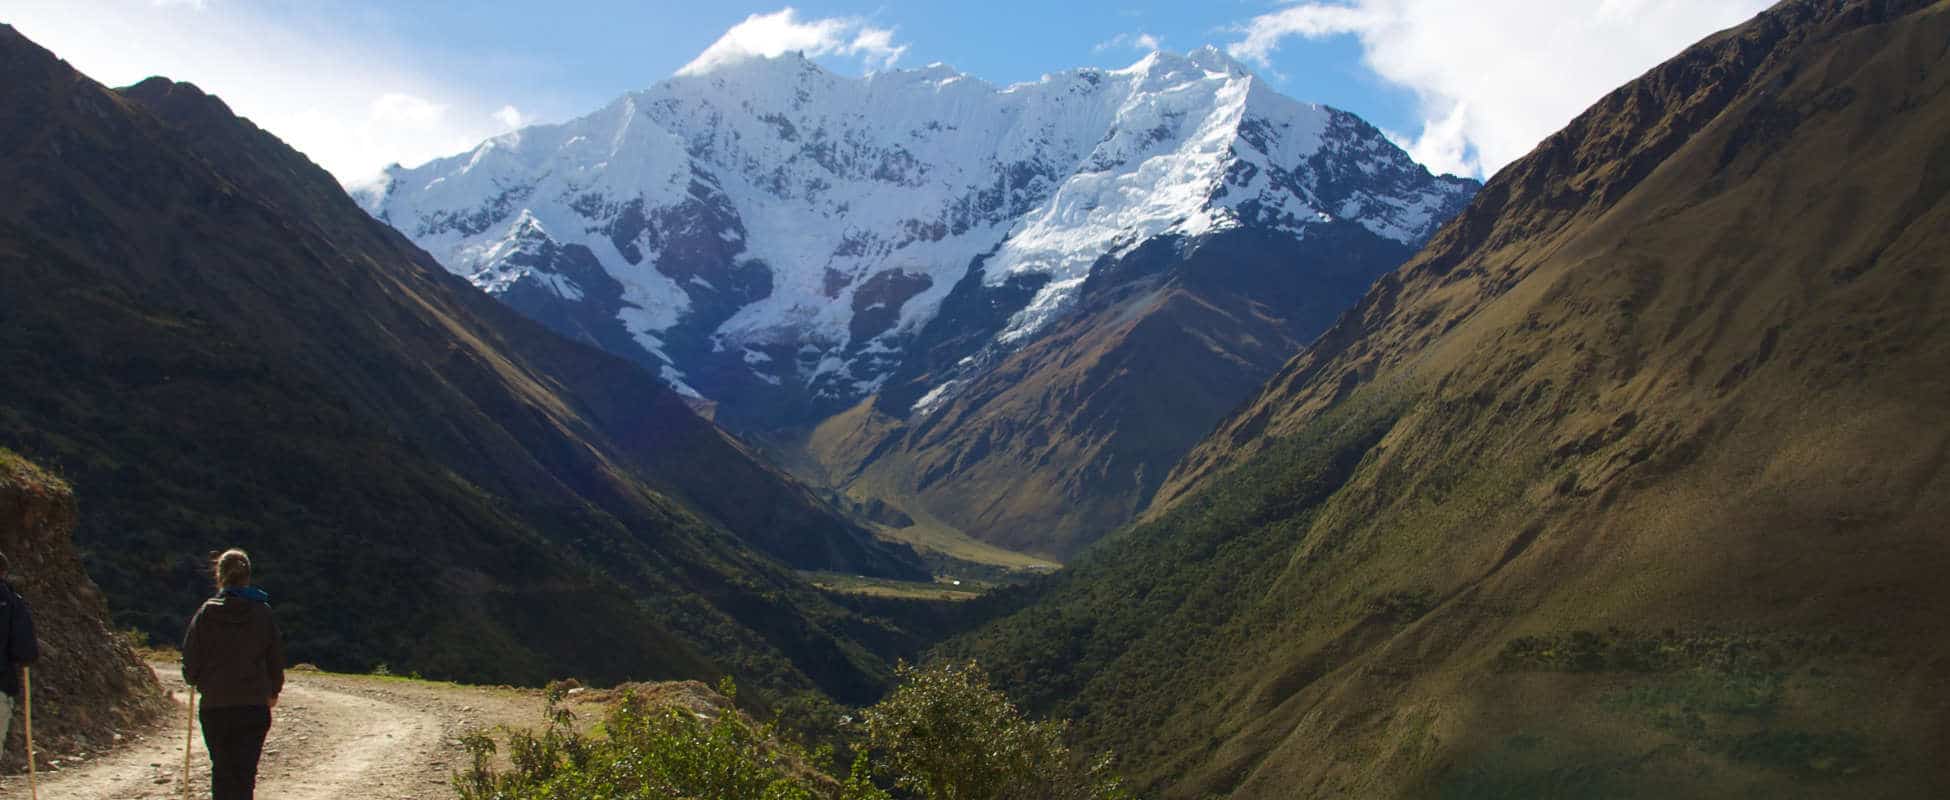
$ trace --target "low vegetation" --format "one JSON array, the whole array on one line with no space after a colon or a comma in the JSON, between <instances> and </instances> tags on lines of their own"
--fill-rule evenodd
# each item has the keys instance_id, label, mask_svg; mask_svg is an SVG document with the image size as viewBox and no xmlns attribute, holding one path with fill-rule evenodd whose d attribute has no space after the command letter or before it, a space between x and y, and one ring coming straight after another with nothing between
<instances>
[{"instance_id":1,"label":"low vegetation","mask_svg":"<svg viewBox=\"0 0 1950 800\"><path fill-rule=\"evenodd\" d=\"M1812 655L1848 653L1860 646L1836 634L1821 637L1795 633L1772 635L1708 632L1683 634L1668 629L1658 633L1627 631L1614 627L1604 631L1578 630L1520 637L1508 642L1498 656L1498 668L1505 671L1578 672L1671 672L1684 669L1708 669L1731 673L1772 672L1791 662Z\"/></svg>"},{"instance_id":2,"label":"low vegetation","mask_svg":"<svg viewBox=\"0 0 1950 800\"><path fill-rule=\"evenodd\" d=\"M71 493L71 488L64 480L5 447L0 447L0 488L13 489L39 496Z\"/></svg>"},{"instance_id":3,"label":"low vegetation","mask_svg":"<svg viewBox=\"0 0 1950 800\"><path fill-rule=\"evenodd\" d=\"M829 572L801 572L800 575L817 588L830 592L880 597L926 600L957 601L973 599L994 586L991 582L970 579L938 578L932 582L908 581Z\"/></svg>"},{"instance_id":4,"label":"low vegetation","mask_svg":"<svg viewBox=\"0 0 1950 800\"><path fill-rule=\"evenodd\" d=\"M1880 743L1850 727L1863 717L1849 689L1869 648L1847 636L1760 632L1608 630L1567 630L1520 637L1507 642L1497 659L1497 668L1506 675L1549 673L1576 675L1613 688L1598 694L1595 708L1572 706L1587 719L1613 725L1619 734L1662 743L1663 752L1700 763L1777 773L1804 787L1876 772ZM1574 786L1584 795L1603 796L1593 787L1610 786L1619 791L1641 781L1642 765L1626 760L1586 764L1580 772L1537 768L1527 753L1539 751L1551 736L1531 730L1475 757L1473 767L1463 770L1444 787L1447 796L1560 796Z\"/></svg>"},{"instance_id":5,"label":"low vegetation","mask_svg":"<svg viewBox=\"0 0 1950 800\"><path fill-rule=\"evenodd\" d=\"M945 523L925 517L911 525L902 527L880 526L881 535L890 540L910 545L938 572L969 573L981 577L1003 577L1019 574L1042 574L1061 568L1060 563L977 540Z\"/></svg>"},{"instance_id":6,"label":"low vegetation","mask_svg":"<svg viewBox=\"0 0 1950 800\"><path fill-rule=\"evenodd\" d=\"M509 732L506 769L494 766L501 747L484 731L464 739L473 761L452 779L460 800L678 800L683 797L722 800L891 800L900 796L936 800L1114 800L1127 797L1111 769L1111 756L1081 757L1065 746L1066 724L1031 721L989 684L986 674L971 664L898 669L899 684L887 697L855 718L840 716L838 732L857 747L843 781L814 766L837 761L831 746L809 751L784 739L778 726L758 723L729 706L708 712L672 704L656 704L636 691L625 691L599 726L583 733L563 703L569 690L559 682L548 689L546 726L539 732ZM719 691L735 699L737 689L727 680Z\"/></svg>"}]
</instances>

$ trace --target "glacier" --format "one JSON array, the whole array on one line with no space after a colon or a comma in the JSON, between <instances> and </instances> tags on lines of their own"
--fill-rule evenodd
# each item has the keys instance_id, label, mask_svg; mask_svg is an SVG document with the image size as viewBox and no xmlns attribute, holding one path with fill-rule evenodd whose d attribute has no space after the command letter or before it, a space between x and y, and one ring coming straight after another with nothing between
<instances>
[{"instance_id":1,"label":"glacier","mask_svg":"<svg viewBox=\"0 0 1950 800\"><path fill-rule=\"evenodd\" d=\"M1125 69L1075 69L1000 88L940 64L847 77L831 73L799 54L754 58L665 80L567 123L526 127L415 168L390 167L382 183L354 193L366 211L400 229L454 273L543 317L578 320L573 330L652 367L682 392L699 398L791 388L837 404L872 394L900 367L914 338L963 282L1034 287L987 339L1004 348L1034 337L1063 315L1094 264L1163 234L1190 236L1248 224L1305 234L1312 226L1347 220L1392 241L1418 246L1474 192L1474 181L1430 175L1378 131L1350 113L1286 98L1218 49L1152 53Z\"/></svg>"}]
</instances>

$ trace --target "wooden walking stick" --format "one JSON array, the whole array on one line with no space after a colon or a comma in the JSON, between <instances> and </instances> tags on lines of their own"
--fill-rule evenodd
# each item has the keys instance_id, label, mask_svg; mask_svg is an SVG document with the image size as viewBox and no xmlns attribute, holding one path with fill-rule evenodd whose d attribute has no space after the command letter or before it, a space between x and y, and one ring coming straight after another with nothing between
<instances>
[{"instance_id":1,"label":"wooden walking stick","mask_svg":"<svg viewBox=\"0 0 1950 800\"><path fill-rule=\"evenodd\" d=\"M196 687L192 685L188 687L188 718L186 725L185 753L183 779L183 796L185 800L189 800L191 793L191 764L193 745L194 728L196 717Z\"/></svg>"},{"instance_id":2,"label":"wooden walking stick","mask_svg":"<svg viewBox=\"0 0 1950 800\"><path fill-rule=\"evenodd\" d=\"M24 729L30 787L30 794L33 800L38 800L38 791L33 742L32 709L31 669L27 667L22 667Z\"/></svg>"}]
</instances>

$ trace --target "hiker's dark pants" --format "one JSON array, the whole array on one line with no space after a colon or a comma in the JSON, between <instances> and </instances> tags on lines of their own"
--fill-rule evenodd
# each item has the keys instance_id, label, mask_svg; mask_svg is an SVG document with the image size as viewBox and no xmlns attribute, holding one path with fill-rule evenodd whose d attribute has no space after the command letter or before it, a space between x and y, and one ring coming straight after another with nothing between
<instances>
[{"instance_id":1,"label":"hiker's dark pants","mask_svg":"<svg viewBox=\"0 0 1950 800\"><path fill-rule=\"evenodd\" d=\"M205 707L199 711L204 739L212 761L212 797L216 800L252 800L259 759L271 722L270 709L264 705L251 706Z\"/></svg>"}]
</instances>

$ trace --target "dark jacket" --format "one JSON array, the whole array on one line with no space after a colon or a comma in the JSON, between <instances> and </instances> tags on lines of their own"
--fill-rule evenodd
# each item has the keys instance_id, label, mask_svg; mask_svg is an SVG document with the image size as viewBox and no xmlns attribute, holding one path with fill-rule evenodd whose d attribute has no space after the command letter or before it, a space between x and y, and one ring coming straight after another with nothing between
<instances>
[{"instance_id":1,"label":"dark jacket","mask_svg":"<svg viewBox=\"0 0 1950 800\"><path fill-rule=\"evenodd\" d=\"M0 676L0 692L10 696L16 696L20 693L19 667L32 665L37 661L39 653L37 640L34 633L31 613L27 602L6 582L0 580L0 621L6 628L0 631L0 667L4 667Z\"/></svg>"},{"instance_id":2,"label":"dark jacket","mask_svg":"<svg viewBox=\"0 0 1950 800\"><path fill-rule=\"evenodd\" d=\"M281 637L270 608L257 590L228 590L206 601L190 622L182 650L183 679L202 693L205 708L264 705L281 692L284 681L284 656Z\"/></svg>"}]
</instances>

